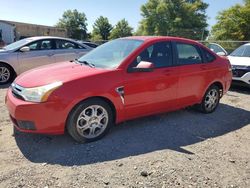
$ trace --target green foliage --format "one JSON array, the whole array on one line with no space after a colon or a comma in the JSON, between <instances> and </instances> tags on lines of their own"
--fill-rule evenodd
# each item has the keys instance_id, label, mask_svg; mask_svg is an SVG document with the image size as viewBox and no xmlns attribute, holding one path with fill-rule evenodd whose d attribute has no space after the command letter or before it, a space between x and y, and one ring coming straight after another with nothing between
<instances>
[{"instance_id":1,"label":"green foliage","mask_svg":"<svg viewBox=\"0 0 250 188\"><path fill-rule=\"evenodd\" d=\"M95 21L95 22L93 26L92 40L96 41L97 40L108 40L108 39L110 35L111 29L112 31L112 26L109 22L108 18L101 16Z\"/></svg>"},{"instance_id":2,"label":"green foliage","mask_svg":"<svg viewBox=\"0 0 250 188\"><path fill-rule=\"evenodd\" d=\"M143 18L141 22L138 30L136 35L169 35L180 36L194 39L198 39L205 38L208 33L209 32L205 29L208 25L206 21L207 17L205 12L208 6L209 5L200 0L149 0L146 4L141 7L141 13Z\"/></svg>"},{"instance_id":3,"label":"green foliage","mask_svg":"<svg viewBox=\"0 0 250 188\"><path fill-rule=\"evenodd\" d=\"M78 12L75 8L72 12L72 10L68 10L64 12L62 17L56 25L58 27L66 29L69 37L71 38L84 40L87 36L87 19L85 14L83 13Z\"/></svg>"},{"instance_id":4,"label":"green foliage","mask_svg":"<svg viewBox=\"0 0 250 188\"><path fill-rule=\"evenodd\" d=\"M109 38L114 39L123 37L132 36L132 34L133 28L129 26L128 20L127 22L125 19L123 19L119 21L113 29L111 33L111 37Z\"/></svg>"},{"instance_id":5,"label":"green foliage","mask_svg":"<svg viewBox=\"0 0 250 188\"><path fill-rule=\"evenodd\" d=\"M238 4L230 8L219 13L217 17L217 24L213 26L212 31L212 38L216 40L250 40L250 0L245 0L245 4L244 5L240 5Z\"/></svg>"}]
</instances>

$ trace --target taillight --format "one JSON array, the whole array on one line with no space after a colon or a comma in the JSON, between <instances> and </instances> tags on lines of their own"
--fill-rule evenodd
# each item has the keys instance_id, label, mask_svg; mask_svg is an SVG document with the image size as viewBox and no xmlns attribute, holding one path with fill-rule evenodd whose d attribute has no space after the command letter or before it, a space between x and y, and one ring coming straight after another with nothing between
<instances>
[{"instance_id":1,"label":"taillight","mask_svg":"<svg viewBox=\"0 0 250 188\"><path fill-rule=\"evenodd\" d=\"M227 58L229 57L222 57L226 62L228 66L228 71L231 72L232 71L232 67L229 59Z\"/></svg>"},{"instance_id":2,"label":"taillight","mask_svg":"<svg viewBox=\"0 0 250 188\"><path fill-rule=\"evenodd\" d=\"M228 59L228 69L231 73L232 70L232 67L230 61Z\"/></svg>"}]
</instances>

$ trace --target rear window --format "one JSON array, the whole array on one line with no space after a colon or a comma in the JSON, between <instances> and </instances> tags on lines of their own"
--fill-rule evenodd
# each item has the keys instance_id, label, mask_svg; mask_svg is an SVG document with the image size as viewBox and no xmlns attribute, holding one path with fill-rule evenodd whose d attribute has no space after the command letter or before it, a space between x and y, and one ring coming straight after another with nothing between
<instances>
[{"instance_id":1,"label":"rear window","mask_svg":"<svg viewBox=\"0 0 250 188\"><path fill-rule=\"evenodd\" d=\"M56 49L76 49L80 47L74 43L70 41L64 40L56 40Z\"/></svg>"},{"instance_id":2,"label":"rear window","mask_svg":"<svg viewBox=\"0 0 250 188\"><path fill-rule=\"evenodd\" d=\"M216 58L212 53L207 50L202 48L203 53L205 57L205 61L207 62L211 62L215 60Z\"/></svg>"},{"instance_id":3,"label":"rear window","mask_svg":"<svg viewBox=\"0 0 250 188\"><path fill-rule=\"evenodd\" d=\"M200 53L199 52L198 47L195 46L190 44L181 43L177 43L176 46L177 47L178 59L179 64L184 65L189 64L193 64L202 63L202 58Z\"/></svg>"}]
</instances>

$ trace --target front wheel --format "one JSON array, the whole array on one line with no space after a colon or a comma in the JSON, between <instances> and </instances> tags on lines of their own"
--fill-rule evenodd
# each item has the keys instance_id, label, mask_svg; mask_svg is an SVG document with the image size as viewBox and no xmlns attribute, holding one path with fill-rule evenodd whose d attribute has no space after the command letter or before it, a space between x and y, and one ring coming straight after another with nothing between
<instances>
[{"instance_id":1,"label":"front wheel","mask_svg":"<svg viewBox=\"0 0 250 188\"><path fill-rule=\"evenodd\" d=\"M211 113L215 111L218 106L220 99L220 93L219 89L216 85L212 85L206 92L204 97L203 98L202 102L199 106L199 107L201 111L201 112L206 113Z\"/></svg>"},{"instance_id":2,"label":"front wheel","mask_svg":"<svg viewBox=\"0 0 250 188\"><path fill-rule=\"evenodd\" d=\"M110 107L105 101L98 99L89 99L91 100L84 101L74 108L70 114L67 123L67 129L70 135L78 142L84 143L85 142L90 142L95 141L105 136L113 124L114 121L112 111Z\"/></svg>"}]
</instances>

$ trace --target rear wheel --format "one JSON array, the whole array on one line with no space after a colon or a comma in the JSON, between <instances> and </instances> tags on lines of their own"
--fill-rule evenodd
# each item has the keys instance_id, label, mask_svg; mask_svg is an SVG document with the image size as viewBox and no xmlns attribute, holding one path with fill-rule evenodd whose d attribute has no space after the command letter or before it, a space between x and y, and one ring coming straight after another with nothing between
<instances>
[{"instance_id":1,"label":"rear wheel","mask_svg":"<svg viewBox=\"0 0 250 188\"><path fill-rule=\"evenodd\" d=\"M9 83L13 81L15 77L15 74L11 67L5 64L1 63L0 64L0 85L8 84Z\"/></svg>"},{"instance_id":2,"label":"rear wheel","mask_svg":"<svg viewBox=\"0 0 250 188\"><path fill-rule=\"evenodd\" d=\"M73 110L70 114L67 123L67 129L70 135L78 142L84 143L85 142L90 142L95 141L105 136L113 124L113 116L112 111L110 107L105 101L98 99L91 99L81 103L73 109Z\"/></svg>"},{"instance_id":3,"label":"rear wheel","mask_svg":"<svg viewBox=\"0 0 250 188\"><path fill-rule=\"evenodd\" d=\"M210 86L209 88L206 92L204 97L203 98L202 103L199 105L199 109L202 111L200 112L207 113L211 113L215 111L218 106L220 99L220 93L219 88L215 85Z\"/></svg>"}]
</instances>

